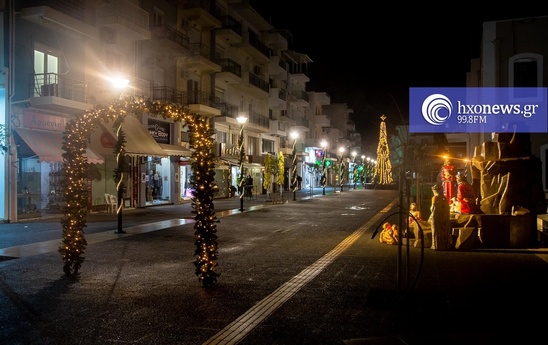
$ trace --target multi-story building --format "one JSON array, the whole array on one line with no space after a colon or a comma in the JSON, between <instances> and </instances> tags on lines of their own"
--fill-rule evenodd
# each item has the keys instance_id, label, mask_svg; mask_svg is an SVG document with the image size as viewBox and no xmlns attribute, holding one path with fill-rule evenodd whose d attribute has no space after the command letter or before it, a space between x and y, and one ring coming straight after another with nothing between
<instances>
[{"instance_id":1,"label":"multi-story building","mask_svg":"<svg viewBox=\"0 0 548 345\"><path fill-rule=\"evenodd\" d=\"M98 107L107 107L115 100L130 96L159 101L170 101L186 107L190 113L210 117L215 130L216 181L219 188L215 197L226 197L240 174L238 140L241 133L244 137L245 173L252 175L256 192L262 192L263 155L283 152L286 157L286 189L292 177L291 160L294 146L297 153L297 173L304 176L308 139L314 139L310 146L317 149L319 140L324 138L334 143L350 139L348 128L337 129L337 137L329 138L334 129L327 121L315 121L324 114L318 109L330 102L325 93L312 104L309 99L307 65L313 61L307 55L290 50L290 32L275 28L252 8L247 1L218 0L152 1L141 2L132 0L100 1L25 0L7 2L3 39L7 48L2 88L5 110L0 122L5 126L8 150L3 157L0 177L5 181L0 188L5 206L0 217L7 221L17 221L19 212L31 212L37 209L59 209L63 206L62 183L64 177L62 140L67 123ZM124 208L179 203L190 197L191 154L187 129L184 124L144 113L127 117L122 126L126 137L125 185ZM90 164L88 208L91 212L105 206L105 194L117 194L112 172L118 164L113 154L116 132L112 123L103 123L91 133L86 155ZM111 84L114 77L123 78L128 84L124 90L115 89ZM242 115L248 119L243 126L236 119ZM298 132L296 139L291 137L292 132Z\"/></svg>"},{"instance_id":2,"label":"multi-story building","mask_svg":"<svg viewBox=\"0 0 548 345\"><path fill-rule=\"evenodd\" d=\"M548 53L548 46L542 38L548 27L548 16L529 18L517 18L505 20L483 22L480 57L471 61L470 71L467 75L467 86L472 87L546 87L548 76L548 72L544 67L544 58ZM530 152L542 161L542 179L544 191L548 193L548 181L547 177L548 167L547 153L548 149L548 137L546 133L530 133ZM493 133L467 133L449 142L459 141L466 144L468 157L474 157L476 147L484 142L493 141Z\"/></svg>"}]
</instances>

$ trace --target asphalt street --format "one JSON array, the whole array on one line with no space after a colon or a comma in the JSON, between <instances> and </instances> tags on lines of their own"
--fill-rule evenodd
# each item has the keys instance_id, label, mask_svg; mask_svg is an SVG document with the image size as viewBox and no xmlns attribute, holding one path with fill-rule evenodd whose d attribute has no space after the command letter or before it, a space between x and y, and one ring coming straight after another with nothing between
<instances>
[{"instance_id":1,"label":"asphalt street","mask_svg":"<svg viewBox=\"0 0 548 345\"><path fill-rule=\"evenodd\" d=\"M545 295L548 279L548 250L541 248L526 250L467 250L439 251L380 243L374 232L383 221L397 222L399 194L395 190L349 189L341 193L313 194L298 192L295 202L288 193L285 203L273 205L261 199L245 201L245 212L237 211L239 199L218 200L214 205L219 218L218 231L220 275L216 286L202 288L194 271L194 234L190 204L133 210L124 213L124 235L116 235L116 214L90 214L86 236L97 239L87 246L79 279L63 276L61 255L54 248L60 241L60 224L56 216L0 225L0 296L0 344L386 344L498 344L502 343L545 344L548 339L544 331L548 301ZM20 257L5 256L8 248L23 248L32 244L43 251Z\"/></svg>"}]
</instances>

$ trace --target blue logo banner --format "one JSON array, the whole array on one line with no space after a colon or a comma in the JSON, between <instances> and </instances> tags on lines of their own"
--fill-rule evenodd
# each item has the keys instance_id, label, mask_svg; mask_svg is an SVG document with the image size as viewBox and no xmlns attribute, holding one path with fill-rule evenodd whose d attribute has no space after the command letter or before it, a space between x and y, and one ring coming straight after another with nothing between
<instances>
[{"instance_id":1,"label":"blue logo banner","mask_svg":"<svg viewBox=\"0 0 548 345\"><path fill-rule=\"evenodd\" d=\"M505 132L516 133L548 133L547 87L531 88L502 88L489 87L487 88L409 88L410 99L409 110L409 132L416 133Z\"/></svg>"}]
</instances>

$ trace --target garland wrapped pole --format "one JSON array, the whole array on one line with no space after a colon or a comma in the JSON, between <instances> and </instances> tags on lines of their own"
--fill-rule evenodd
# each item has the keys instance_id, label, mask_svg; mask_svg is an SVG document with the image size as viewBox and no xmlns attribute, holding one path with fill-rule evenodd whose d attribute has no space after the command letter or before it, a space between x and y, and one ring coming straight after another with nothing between
<instances>
[{"instance_id":1,"label":"garland wrapped pole","mask_svg":"<svg viewBox=\"0 0 548 345\"><path fill-rule=\"evenodd\" d=\"M296 143L298 135L298 133L296 132L292 132L291 135L294 141L293 140L292 161L292 181L293 197L293 201L297 200L296 199L297 182L296 165Z\"/></svg>"},{"instance_id":2,"label":"garland wrapped pole","mask_svg":"<svg viewBox=\"0 0 548 345\"><path fill-rule=\"evenodd\" d=\"M322 188L322 195L327 195L325 194L326 182L327 182L326 175L326 159L325 161L326 156L326 152L325 152L327 145L326 141L325 140L321 142L322 148L321 176L321 180L320 181Z\"/></svg>"},{"instance_id":3,"label":"garland wrapped pole","mask_svg":"<svg viewBox=\"0 0 548 345\"><path fill-rule=\"evenodd\" d=\"M123 166L125 154L125 149L124 149L126 141L124 133L122 129L123 117L119 116L114 123L114 128L115 126L117 136L117 140L116 144L114 148L114 153L116 156L117 166L114 171L114 175L113 177L116 184L117 194L117 229L114 233L121 234L127 233L122 229L123 220L123 216L122 212L123 208L123 196L126 190L123 180L123 170L124 172Z\"/></svg>"},{"instance_id":4,"label":"garland wrapped pole","mask_svg":"<svg viewBox=\"0 0 548 345\"><path fill-rule=\"evenodd\" d=\"M340 185L340 191L343 192L344 178L344 151L345 151L344 147L340 147L339 149L340 155L339 177Z\"/></svg>"},{"instance_id":5,"label":"garland wrapped pole","mask_svg":"<svg viewBox=\"0 0 548 345\"><path fill-rule=\"evenodd\" d=\"M193 193L192 204L195 222L195 259L194 264L196 269L195 273L199 278L200 283L204 287L208 287L215 284L219 275L217 262L218 256L218 251L216 223L218 223L215 213L213 204L215 181L214 163L212 149L214 146L214 131L210 125L209 119L200 117L194 119L189 125L191 135L190 140L191 147L194 147L192 169L193 167L193 174L190 181L193 187Z\"/></svg>"},{"instance_id":6,"label":"garland wrapped pole","mask_svg":"<svg viewBox=\"0 0 548 345\"><path fill-rule=\"evenodd\" d=\"M239 151L239 191L240 207L239 211L242 212L244 211L244 189L245 185L244 166L244 159L245 155L244 146L244 141L243 132L244 128L247 118L243 116L238 116L237 120L240 125L240 129L238 141Z\"/></svg>"}]
</instances>

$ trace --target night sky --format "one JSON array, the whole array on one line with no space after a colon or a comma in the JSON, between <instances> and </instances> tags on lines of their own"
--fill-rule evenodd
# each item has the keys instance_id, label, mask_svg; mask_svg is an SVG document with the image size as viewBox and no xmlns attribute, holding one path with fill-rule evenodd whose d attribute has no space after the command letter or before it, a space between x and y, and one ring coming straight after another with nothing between
<instances>
[{"instance_id":1,"label":"night sky","mask_svg":"<svg viewBox=\"0 0 548 345\"><path fill-rule=\"evenodd\" d=\"M251 5L278 29L288 29L294 37L288 49L309 55L312 60L308 68L309 83L306 88L311 91L326 92L330 95L332 103L346 103L355 111L352 118L367 145L375 145L378 140L380 116L385 113L388 131L393 131L395 125L408 122L409 87L464 87L471 59L479 57L482 24L484 21L546 15L546 11L516 4L511 8L499 8L495 10L472 10L478 5L468 6L464 9L453 9L449 3L440 8L402 7L392 2L340 2L347 6L336 7L337 2L324 2L300 0L278 0L274 1L250 0Z\"/></svg>"}]
</instances>

